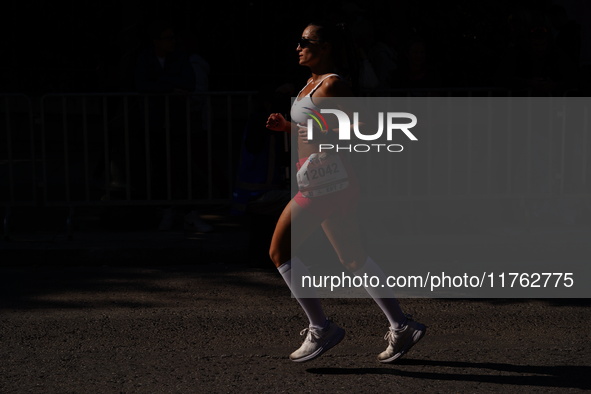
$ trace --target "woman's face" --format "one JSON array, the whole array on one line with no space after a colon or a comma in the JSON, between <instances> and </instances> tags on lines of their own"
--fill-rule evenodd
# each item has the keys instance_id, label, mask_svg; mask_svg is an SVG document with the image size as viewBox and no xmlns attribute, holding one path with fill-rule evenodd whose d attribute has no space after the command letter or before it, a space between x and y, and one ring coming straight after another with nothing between
<instances>
[{"instance_id":1,"label":"woman's face","mask_svg":"<svg viewBox=\"0 0 591 394\"><path fill-rule=\"evenodd\" d=\"M320 41L317 32L317 27L310 25L303 31L301 40L297 47L299 58L299 64L303 66L314 66L326 53L327 43Z\"/></svg>"}]
</instances>

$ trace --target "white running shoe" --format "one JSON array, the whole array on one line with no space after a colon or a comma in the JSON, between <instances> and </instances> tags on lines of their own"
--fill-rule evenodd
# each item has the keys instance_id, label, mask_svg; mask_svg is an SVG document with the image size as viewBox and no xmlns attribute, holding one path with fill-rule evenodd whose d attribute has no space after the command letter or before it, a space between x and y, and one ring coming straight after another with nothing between
<instances>
[{"instance_id":1,"label":"white running shoe","mask_svg":"<svg viewBox=\"0 0 591 394\"><path fill-rule=\"evenodd\" d=\"M331 348L335 346L344 338L345 330L329 320L327 328L321 329L311 326L301 331L299 335L306 335L306 337L300 348L295 351L290 355L290 359L295 362L303 362L311 360L319 356Z\"/></svg>"},{"instance_id":2,"label":"white running shoe","mask_svg":"<svg viewBox=\"0 0 591 394\"><path fill-rule=\"evenodd\" d=\"M387 349L378 355L378 360L383 363L391 363L404 355L426 334L426 327L422 324L414 321L409 317L404 327L398 330L391 328L385 335L384 339L388 341L388 345Z\"/></svg>"}]
</instances>

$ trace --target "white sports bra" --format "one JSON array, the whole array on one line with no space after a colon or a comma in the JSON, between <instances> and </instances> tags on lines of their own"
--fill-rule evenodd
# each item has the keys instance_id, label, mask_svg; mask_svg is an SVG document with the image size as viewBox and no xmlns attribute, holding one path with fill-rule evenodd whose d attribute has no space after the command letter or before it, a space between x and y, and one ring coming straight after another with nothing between
<instances>
[{"instance_id":1,"label":"white sports bra","mask_svg":"<svg viewBox=\"0 0 591 394\"><path fill-rule=\"evenodd\" d=\"M342 78L337 74L329 74L322 79L308 94L301 98L299 97L301 93L311 82L311 81L306 84L298 93L292 105L290 113L291 119L294 122L298 124L305 125L309 117L308 113L312 111L319 111L319 109L314 103L311 96L318 88L324 80L332 76L336 76Z\"/></svg>"}]
</instances>

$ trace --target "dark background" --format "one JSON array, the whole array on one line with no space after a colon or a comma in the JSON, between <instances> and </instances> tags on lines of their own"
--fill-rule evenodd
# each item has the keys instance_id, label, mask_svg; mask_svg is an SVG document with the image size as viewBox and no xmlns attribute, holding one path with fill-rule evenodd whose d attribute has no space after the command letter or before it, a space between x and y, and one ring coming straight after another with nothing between
<instances>
[{"instance_id":1,"label":"dark background","mask_svg":"<svg viewBox=\"0 0 591 394\"><path fill-rule=\"evenodd\" d=\"M211 65L210 90L256 90L262 85L277 85L288 81L300 86L308 71L297 65L296 43L306 23L323 15L337 15L356 29L362 45L371 45L360 32L370 30L396 52L397 73L403 73L408 46L414 36L419 36L427 42L429 66L438 76L429 83L442 87L487 86L507 86L513 82L503 70L507 64L518 64L521 50L518 42L534 28L545 27L554 39L558 31L551 24L552 4L564 5L568 17L578 26L580 43L569 40L579 53L573 61L574 72L568 71L568 88L588 89L589 79L588 23L591 7L586 1L512 0L451 0L436 2L399 0L340 2L335 1L289 2L264 0L199 2L194 0L158 1L13 1L3 3L2 61L0 65L0 91L39 94L50 92L133 91L133 69L138 51L148 43L145 36L147 26L156 19L168 19L174 23L179 37L195 40L200 55ZM407 84L400 82L399 87L411 87ZM553 56L565 60L565 54Z\"/></svg>"}]
</instances>

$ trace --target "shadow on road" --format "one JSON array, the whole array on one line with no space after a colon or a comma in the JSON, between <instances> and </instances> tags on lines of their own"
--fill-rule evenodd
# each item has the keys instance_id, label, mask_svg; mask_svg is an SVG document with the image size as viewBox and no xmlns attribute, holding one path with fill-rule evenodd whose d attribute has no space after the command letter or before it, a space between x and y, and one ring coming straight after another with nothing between
<instances>
[{"instance_id":1,"label":"shadow on road","mask_svg":"<svg viewBox=\"0 0 591 394\"><path fill-rule=\"evenodd\" d=\"M550 366L517 365L501 363L488 363L409 359L400 361L398 365L403 366L422 366L456 368L464 369L469 368L483 370L478 374L471 373L408 371L394 368L312 368L305 370L311 374L326 375L391 375L422 379L426 379L446 381L462 381L513 385L564 388L591 389L591 383L589 377L591 373L591 366L566 366L562 365ZM490 371L499 371L504 375L494 374ZM522 376L509 375L507 374L519 374Z\"/></svg>"},{"instance_id":2,"label":"shadow on road","mask_svg":"<svg viewBox=\"0 0 591 394\"><path fill-rule=\"evenodd\" d=\"M238 293L243 293L249 289L263 295L275 294L277 286L252 276L239 274L246 269L240 266L218 265L213 266L195 265L177 265L153 267L30 267L24 268L0 267L0 310L70 308L151 308L175 305L182 299L189 305L203 298L219 299L222 295L211 293L202 289L200 284L207 282L210 288L233 289ZM269 272L261 270L253 270L257 272Z\"/></svg>"}]
</instances>

